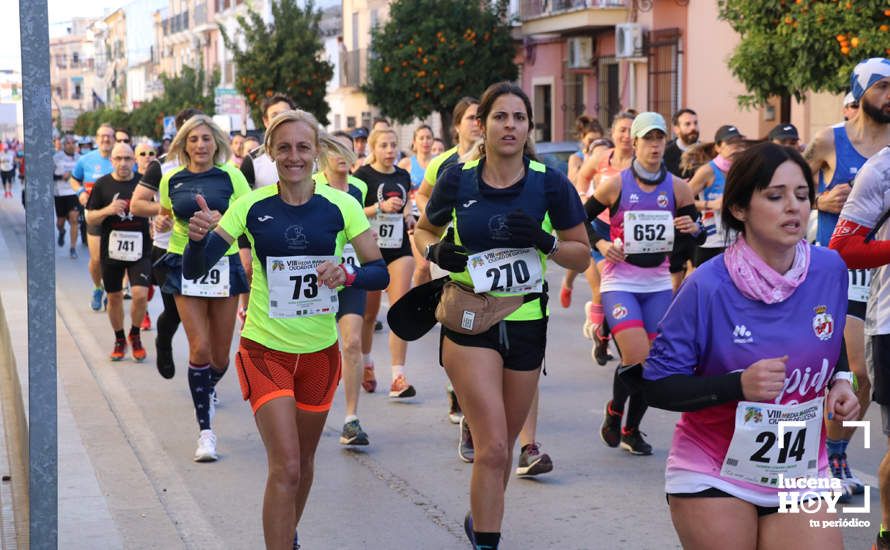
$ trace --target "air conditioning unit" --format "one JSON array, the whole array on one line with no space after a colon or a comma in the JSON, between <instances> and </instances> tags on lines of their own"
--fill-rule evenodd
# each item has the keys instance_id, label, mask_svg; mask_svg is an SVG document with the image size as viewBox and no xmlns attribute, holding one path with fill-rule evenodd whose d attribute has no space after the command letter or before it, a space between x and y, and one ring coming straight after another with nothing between
<instances>
[{"instance_id":1,"label":"air conditioning unit","mask_svg":"<svg viewBox=\"0 0 890 550\"><path fill-rule=\"evenodd\" d=\"M643 55L643 32L640 23L621 23L616 25L615 42L616 51L615 58L628 58L639 57Z\"/></svg>"},{"instance_id":2,"label":"air conditioning unit","mask_svg":"<svg viewBox=\"0 0 890 550\"><path fill-rule=\"evenodd\" d=\"M592 37L573 37L568 39L567 43L568 49L568 68L575 69L588 68L592 67L593 59L593 41Z\"/></svg>"}]
</instances>

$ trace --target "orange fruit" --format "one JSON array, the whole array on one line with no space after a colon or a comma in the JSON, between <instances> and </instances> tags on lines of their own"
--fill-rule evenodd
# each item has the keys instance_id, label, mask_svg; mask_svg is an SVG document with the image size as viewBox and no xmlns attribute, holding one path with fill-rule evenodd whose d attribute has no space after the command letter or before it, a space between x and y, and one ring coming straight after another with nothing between
<instances>
[{"instance_id":1,"label":"orange fruit","mask_svg":"<svg viewBox=\"0 0 890 550\"><path fill-rule=\"evenodd\" d=\"M860 41L858 37L853 37L850 42L853 48L859 47Z\"/></svg>"},{"instance_id":2,"label":"orange fruit","mask_svg":"<svg viewBox=\"0 0 890 550\"><path fill-rule=\"evenodd\" d=\"M888 25L881 25L879 28L879 30L883 32L887 32L890 28Z\"/></svg>"},{"instance_id":3,"label":"orange fruit","mask_svg":"<svg viewBox=\"0 0 890 550\"><path fill-rule=\"evenodd\" d=\"M841 53L844 55L848 55L850 51L851 50L847 47L845 46L841 48Z\"/></svg>"},{"instance_id":4,"label":"orange fruit","mask_svg":"<svg viewBox=\"0 0 890 550\"><path fill-rule=\"evenodd\" d=\"M838 42L842 42L845 40L845 36L841 34L839 34L835 37Z\"/></svg>"},{"instance_id":5,"label":"orange fruit","mask_svg":"<svg viewBox=\"0 0 890 550\"><path fill-rule=\"evenodd\" d=\"M784 20L785 24L787 25L791 25L793 22L793 18L789 16L786 16Z\"/></svg>"}]
</instances>

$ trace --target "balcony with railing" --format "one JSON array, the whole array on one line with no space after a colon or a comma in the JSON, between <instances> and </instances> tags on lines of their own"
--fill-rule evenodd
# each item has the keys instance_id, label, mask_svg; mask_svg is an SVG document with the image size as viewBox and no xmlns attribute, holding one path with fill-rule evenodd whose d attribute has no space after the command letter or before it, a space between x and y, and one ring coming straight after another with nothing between
<instances>
[{"instance_id":1,"label":"balcony with railing","mask_svg":"<svg viewBox=\"0 0 890 550\"><path fill-rule=\"evenodd\" d=\"M368 59L368 49L359 49L350 51L341 50L339 58L340 73L340 82L342 87L352 87L357 88L367 81Z\"/></svg>"},{"instance_id":2,"label":"balcony with railing","mask_svg":"<svg viewBox=\"0 0 890 550\"><path fill-rule=\"evenodd\" d=\"M632 0L521 0L520 7L520 19L525 34L573 31L613 26L626 20L629 7Z\"/></svg>"}]
</instances>

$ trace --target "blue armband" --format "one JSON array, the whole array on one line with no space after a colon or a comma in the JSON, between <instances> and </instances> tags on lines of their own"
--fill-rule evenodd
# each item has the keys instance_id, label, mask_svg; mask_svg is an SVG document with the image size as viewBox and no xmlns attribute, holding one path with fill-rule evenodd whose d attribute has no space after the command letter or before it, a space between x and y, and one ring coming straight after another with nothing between
<instances>
[{"instance_id":1,"label":"blue armband","mask_svg":"<svg viewBox=\"0 0 890 550\"><path fill-rule=\"evenodd\" d=\"M389 274L384 260L380 259L365 263L360 267L355 268L355 278L351 286L369 291L384 290L389 284Z\"/></svg>"},{"instance_id":2,"label":"blue armband","mask_svg":"<svg viewBox=\"0 0 890 550\"><path fill-rule=\"evenodd\" d=\"M208 270L220 260L230 246L221 236L214 231L208 234L200 241L189 240L184 251L182 265L182 272L184 277L188 279L196 279L206 274Z\"/></svg>"}]
</instances>

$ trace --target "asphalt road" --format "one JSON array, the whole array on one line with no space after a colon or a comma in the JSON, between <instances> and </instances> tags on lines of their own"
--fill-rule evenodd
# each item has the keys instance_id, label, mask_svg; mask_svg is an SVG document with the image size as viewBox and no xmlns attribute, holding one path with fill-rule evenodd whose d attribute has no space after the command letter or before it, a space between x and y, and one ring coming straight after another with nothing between
<instances>
[{"instance_id":1,"label":"asphalt road","mask_svg":"<svg viewBox=\"0 0 890 550\"><path fill-rule=\"evenodd\" d=\"M174 342L178 372L173 380L163 380L154 369L153 332L143 337L150 356L145 364L108 361L114 338L105 314L90 311L86 248L79 249L80 260L69 260L66 247L57 249L57 301L62 322L71 334L59 356L81 355L81 366L60 368L62 383L103 494L126 547L262 548L261 503L266 471L265 454L248 405L242 401L236 375L231 371L219 385L222 402L214 421L221 460L207 465L191 461L198 431L185 377L186 341L181 329ZM641 425L656 453L641 458L604 446L598 435L604 402L609 398L613 366L597 367L590 358L590 343L579 335L587 284L578 278L573 306L565 311L553 300L546 362L548 375L542 378L538 439L556 464L553 472L533 480L512 479L506 495L503 548L640 549L679 548L662 490L664 464L677 414L651 409ZM318 451L314 488L299 529L303 549L332 548L466 548L462 521L467 508L471 467L459 461L456 453L458 428L447 420L446 377L437 363L438 331L409 346L406 374L419 393L410 403L392 402L383 391L361 395L359 415L372 445L353 451L337 443L344 416L342 391L338 393ZM864 450L858 433L849 450L850 462L864 480L876 486L875 473L885 450L878 411L873 407L866 418L874 422L870 449ZM24 271L24 215L17 201L5 200L0 207L0 229L20 271ZM877 488L871 494L872 513L847 517L869 521L872 527L844 529L847 548L868 548L880 521ZM373 354L381 380L387 378L388 355L385 332L376 334ZM558 288L562 270L557 267L549 273L551 288ZM161 309L158 295L149 307L154 320Z\"/></svg>"}]
</instances>

